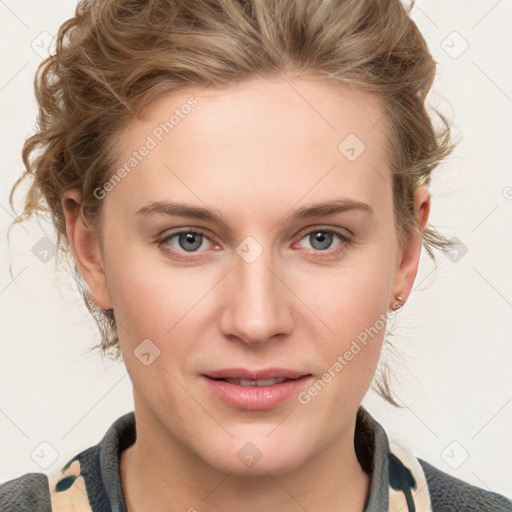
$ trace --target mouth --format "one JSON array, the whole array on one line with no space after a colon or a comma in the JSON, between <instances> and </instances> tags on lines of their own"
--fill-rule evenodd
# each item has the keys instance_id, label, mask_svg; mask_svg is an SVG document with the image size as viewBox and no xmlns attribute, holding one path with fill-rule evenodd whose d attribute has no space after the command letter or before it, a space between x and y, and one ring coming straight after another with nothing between
<instances>
[{"instance_id":1,"label":"mouth","mask_svg":"<svg viewBox=\"0 0 512 512\"><path fill-rule=\"evenodd\" d=\"M263 379L258 380L242 379L228 378L226 379L213 379L216 380L221 380L233 384L241 386L255 386L262 387L269 386L277 384L291 380L296 380L294 379L279 378Z\"/></svg>"},{"instance_id":2,"label":"mouth","mask_svg":"<svg viewBox=\"0 0 512 512\"><path fill-rule=\"evenodd\" d=\"M251 370L243 368L229 368L220 370L210 371L204 374L207 377L218 380L230 380L261 381L275 379L293 380L310 374L306 372L283 368L269 368L257 370Z\"/></svg>"},{"instance_id":3,"label":"mouth","mask_svg":"<svg viewBox=\"0 0 512 512\"><path fill-rule=\"evenodd\" d=\"M209 390L226 404L238 408L254 410L268 409L280 405L299 393L312 378L312 374L294 370L278 368L272 368L260 370L250 370L238 368L227 369L209 372L202 375Z\"/></svg>"}]
</instances>

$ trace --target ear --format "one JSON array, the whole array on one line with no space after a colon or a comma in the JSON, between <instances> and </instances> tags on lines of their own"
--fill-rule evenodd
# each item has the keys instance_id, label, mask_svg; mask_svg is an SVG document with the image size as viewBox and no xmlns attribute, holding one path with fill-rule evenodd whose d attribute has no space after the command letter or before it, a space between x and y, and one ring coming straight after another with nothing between
<instances>
[{"instance_id":1,"label":"ear","mask_svg":"<svg viewBox=\"0 0 512 512\"><path fill-rule=\"evenodd\" d=\"M415 192L415 204L414 208L415 222L415 228L411 230L410 234L398 259L393 290L393 295L390 299L390 309L396 309L397 301L395 296L399 295L403 298L403 302L398 305L403 305L410 293L417 274L422 245L422 238L421 234L424 230L427 222L430 211L430 194L426 186L421 186Z\"/></svg>"},{"instance_id":2,"label":"ear","mask_svg":"<svg viewBox=\"0 0 512 512\"><path fill-rule=\"evenodd\" d=\"M64 192L62 199L62 206L64 211L66 222L66 233L73 257L83 277L89 288L93 300L96 305L103 309L111 309L112 305L107 287L106 275L104 269L101 253L96 233L87 226L84 221L81 212L81 193L77 190L69 190Z\"/></svg>"}]
</instances>

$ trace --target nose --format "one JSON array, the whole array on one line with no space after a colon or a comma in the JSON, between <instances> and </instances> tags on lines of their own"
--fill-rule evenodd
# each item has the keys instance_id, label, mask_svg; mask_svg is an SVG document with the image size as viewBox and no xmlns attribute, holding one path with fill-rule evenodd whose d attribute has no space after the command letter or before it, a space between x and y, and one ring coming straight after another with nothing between
<instances>
[{"instance_id":1,"label":"nose","mask_svg":"<svg viewBox=\"0 0 512 512\"><path fill-rule=\"evenodd\" d=\"M283 266L276 264L269 250L263 252L253 260L242 252L235 254L233 261L233 268L224 284L224 300L219 319L219 326L225 336L243 341L249 345L257 346L269 341L279 339L291 333L293 326L293 295L286 286L286 272Z\"/></svg>"}]
</instances>

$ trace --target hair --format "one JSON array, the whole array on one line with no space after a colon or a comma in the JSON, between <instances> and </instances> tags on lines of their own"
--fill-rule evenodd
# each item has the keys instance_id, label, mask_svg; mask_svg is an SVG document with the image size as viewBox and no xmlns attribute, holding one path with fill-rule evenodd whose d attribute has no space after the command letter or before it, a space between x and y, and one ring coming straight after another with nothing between
<instances>
[{"instance_id":1,"label":"hair","mask_svg":"<svg viewBox=\"0 0 512 512\"><path fill-rule=\"evenodd\" d=\"M14 212L13 195L19 184L28 177L32 180L24 201L24 209L12 224L25 221L35 213L49 213L57 235L56 265L60 254L70 257L62 201L65 190L78 189L81 193L81 215L88 226L96 232L102 249L102 200L93 193L113 175L118 137L129 121L140 116L150 103L163 96L194 86L231 87L251 79L284 76L314 80L374 94L384 102L392 180L394 217L398 242L403 245L412 230L417 230L414 215L414 192L419 186L429 185L432 172L453 149L449 122L436 110L432 110L442 122L437 128L427 110L426 98L435 78L436 64L421 33L399 0L80 0L74 15L59 27L54 52L39 65L34 82L38 111L36 130L24 143L22 154L25 170L13 185L9 199ZM118 360L121 356L114 310L102 310L94 302L74 261L74 276L87 308L97 322L102 342L94 347ZM423 246L435 262L433 247L443 250L452 243L428 224L421 234ZM390 392L387 376L384 371L376 390L385 400L398 407Z\"/></svg>"}]
</instances>

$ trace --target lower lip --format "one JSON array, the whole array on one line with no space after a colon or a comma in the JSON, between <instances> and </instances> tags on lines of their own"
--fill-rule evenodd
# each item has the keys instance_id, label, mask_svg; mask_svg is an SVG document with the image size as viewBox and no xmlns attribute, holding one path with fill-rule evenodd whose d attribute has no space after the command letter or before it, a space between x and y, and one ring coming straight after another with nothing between
<instances>
[{"instance_id":1,"label":"lower lip","mask_svg":"<svg viewBox=\"0 0 512 512\"><path fill-rule=\"evenodd\" d=\"M299 378L268 386L243 386L203 376L209 389L224 402L234 407L251 410L260 410L275 407L283 403L300 392L311 378L310 374Z\"/></svg>"}]
</instances>

